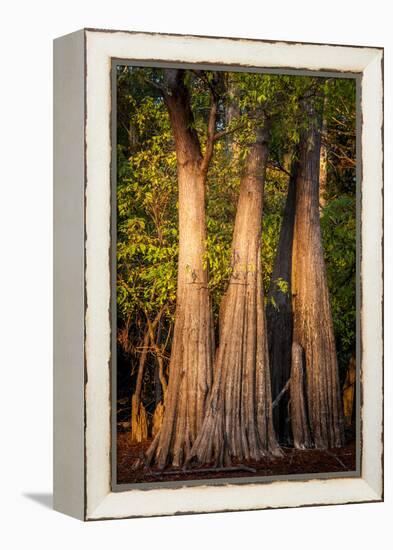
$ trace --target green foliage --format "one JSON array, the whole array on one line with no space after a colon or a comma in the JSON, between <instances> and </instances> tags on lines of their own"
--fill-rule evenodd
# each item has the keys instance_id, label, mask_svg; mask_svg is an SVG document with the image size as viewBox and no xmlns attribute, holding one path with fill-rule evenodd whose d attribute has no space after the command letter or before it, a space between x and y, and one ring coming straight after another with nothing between
<instances>
[{"instance_id":1,"label":"green foliage","mask_svg":"<svg viewBox=\"0 0 393 550\"><path fill-rule=\"evenodd\" d=\"M335 334L339 360L342 374L347 367L349 359L355 350L356 314L356 221L356 202L354 196L344 195L330 201L325 208L321 220L321 225L332 311Z\"/></svg>"},{"instance_id":2,"label":"green foliage","mask_svg":"<svg viewBox=\"0 0 393 550\"><path fill-rule=\"evenodd\" d=\"M323 139L328 151L328 179L325 192L326 203L321 220L328 279L340 365L344 368L355 346L355 163L355 88L353 80L244 73L224 74L225 84L218 103L217 132L229 131L228 135L216 141L208 175L207 190L207 245L205 264L209 271L209 283L216 321L221 300L231 273L231 244L241 171L257 126L268 117L271 123L270 154L265 184L262 247L263 284L266 296L271 283L276 284L282 293L288 293L288 282L283 280L270 282L288 186L288 174L300 132L309 122L300 107L304 94L315 93L318 113L324 111L325 123ZM163 85L162 69L118 67L117 198L118 230L117 237L117 298L119 330L127 328L129 339L138 344L146 329L146 318L152 319L164 308L161 338L170 340L176 302L178 229L176 157L168 113L160 92L153 83ZM203 151L206 143L206 129L211 99L210 90L214 77L213 73L187 71L185 81L190 91L195 128ZM233 114L228 118L228 104L233 107Z\"/></svg>"},{"instance_id":3,"label":"green foliage","mask_svg":"<svg viewBox=\"0 0 393 550\"><path fill-rule=\"evenodd\" d=\"M328 160L325 196L326 203L321 216L321 226L336 341L341 377L344 378L350 357L355 353L356 341L356 90L355 81L351 79L329 79L325 85L324 115L325 119L323 141L326 147Z\"/></svg>"},{"instance_id":4,"label":"green foliage","mask_svg":"<svg viewBox=\"0 0 393 550\"><path fill-rule=\"evenodd\" d=\"M121 319L137 318L141 311L147 316L154 316L163 305L167 305L169 311L173 311L176 295L178 234L177 223L176 198L177 191L176 162L168 116L163 101L146 95L137 102L130 95L129 100L129 116L127 127L131 128L135 143L139 144L128 157L129 144L118 137L118 178L117 201L118 223L117 262L117 302L119 315ZM132 80L129 84L131 90Z\"/></svg>"},{"instance_id":5,"label":"green foliage","mask_svg":"<svg viewBox=\"0 0 393 550\"><path fill-rule=\"evenodd\" d=\"M288 180L287 176L282 172L270 168L267 171L266 176L264 198L264 209L262 239L261 253L262 257L263 277L263 282L266 297L271 283L271 276L279 238L281 222L286 199Z\"/></svg>"}]
</instances>

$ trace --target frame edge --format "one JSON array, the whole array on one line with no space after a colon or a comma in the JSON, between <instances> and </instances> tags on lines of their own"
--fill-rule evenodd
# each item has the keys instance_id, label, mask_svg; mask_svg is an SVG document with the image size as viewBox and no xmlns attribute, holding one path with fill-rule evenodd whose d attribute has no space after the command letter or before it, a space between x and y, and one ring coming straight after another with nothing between
<instances>
[{"instance_id":1,"label":"frame edge","mask_svg":"<svg viewBox=\"0 0 393 550\"><path fill-rule=\"evenodd\" d=\"M54 185L53 214L54 218L53 249L54 258L53 317L54 324L53 335L54 348L53 355L53 506L55 510L82 520L85 518L84 369L84 320L85 316L84 259L84 216L85 148L85 32L81 30L54 40L53 48L53 89L54 97L53 110L54 160L53 171Z\"/></svg>"}]
</instances>

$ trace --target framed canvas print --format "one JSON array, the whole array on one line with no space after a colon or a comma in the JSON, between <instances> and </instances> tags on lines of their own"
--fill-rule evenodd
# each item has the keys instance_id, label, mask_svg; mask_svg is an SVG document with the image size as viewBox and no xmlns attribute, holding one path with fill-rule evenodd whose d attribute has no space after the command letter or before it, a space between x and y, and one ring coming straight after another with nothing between
<instances>
[{"instance_id":1,"label":"framed canvas print","mask_svg":"<svg viewBox=\"0 0 393 550\"><path fill-rule=\"evenodd\" d=\"M172 35L85 29L55 40L54 47L54 256L55 260L54 367L54 505L57 510L85 520L381 501L383 497L383 257L383 50L379 48Z\"/></svg>"}]
</instances>

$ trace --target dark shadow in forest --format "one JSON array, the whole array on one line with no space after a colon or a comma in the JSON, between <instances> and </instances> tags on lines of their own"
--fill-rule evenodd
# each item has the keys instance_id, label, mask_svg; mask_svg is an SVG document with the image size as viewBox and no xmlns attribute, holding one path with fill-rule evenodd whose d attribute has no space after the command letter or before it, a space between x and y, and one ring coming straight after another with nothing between
<instances>
[{"instance_id":1,"label":"dark shadow in forest","mask_svg":"<svg viewBox=\"0 0 393 550\"><path fill-rule=\"evenodd\" d=\"M34 501L46 508L48 508L52 509L53 507L53 494L51 493L23 493L24 497Z\"/></svg>"}]
</instances>

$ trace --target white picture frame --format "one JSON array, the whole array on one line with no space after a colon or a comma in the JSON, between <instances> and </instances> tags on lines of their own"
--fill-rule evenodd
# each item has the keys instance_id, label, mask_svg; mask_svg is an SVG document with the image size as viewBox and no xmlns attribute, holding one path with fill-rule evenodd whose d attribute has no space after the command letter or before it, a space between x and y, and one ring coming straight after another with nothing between
<instances>
[{"instance_id":1,"label":"white picture frame","mask_svg":"<svg viewBox=\"0 0 393 550\"><path fill-rule=\"evenodd\" d=\"M149 516L379 501L383 499L383 258L383 52L381 48L281 42L84 29L54 40L54 206L55 222L54 245L55 300L54 359L54 506L56 510L84 520ZM134 488L123 491L113 491L111 481L111 118L111 69L113 59L158 62L273 69L281 72L312 71L316 73L355 73L361 76L361 170L359 227L361 244L360 283L361 396L360 413L361 462L359 475L353 477L299 480L293 479L235 484L209 485L202 482L195 486Z\"/></svg>"}]
</instances>

